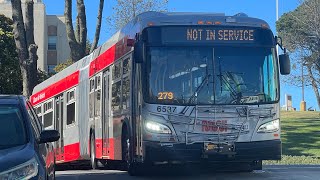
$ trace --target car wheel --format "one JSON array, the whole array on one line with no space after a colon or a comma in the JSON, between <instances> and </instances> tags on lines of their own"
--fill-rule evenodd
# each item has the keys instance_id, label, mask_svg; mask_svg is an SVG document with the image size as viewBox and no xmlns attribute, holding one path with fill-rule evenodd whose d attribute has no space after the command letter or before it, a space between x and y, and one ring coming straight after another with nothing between
<instances>
[{"instance_id":1,"label":"car wheel","mask_svg":"<svg viewBox=\"0 0 320 180\"><path fill-rule=\"evenodd\" d=\"M90 142L90 160L91 168L93 169L97 169L97 162L95 150L95 140L94 135L91 135Z\"/></svg>"}]
</instances>

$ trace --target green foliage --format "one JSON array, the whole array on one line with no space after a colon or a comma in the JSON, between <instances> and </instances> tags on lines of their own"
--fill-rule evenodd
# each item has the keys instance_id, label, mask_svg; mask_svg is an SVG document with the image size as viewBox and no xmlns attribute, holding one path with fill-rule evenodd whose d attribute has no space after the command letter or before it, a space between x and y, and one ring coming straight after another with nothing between
<instances>
[{"instance_id":1,"label":"green foliage","mask_svg":"<svg viewBox=\"0 0 320 180\"><path fill-rule=\"evenodd\" d=\"M290 75L281 78L283 82L288 84L297 86L301 86L302 76L301 72L304 67L305 72L304 78L303 78L306 84L311 84L313 89L319 106L320 106L320 96L318 90L320 87L320 33L319 29L320 25L320 0L304 0L295 10L284 14L281 17L278 22L277 20L276 26L278 34L283 40L283 44L290 52L290 56L292 64L292 70Z\"/></svg>"},{"instance_id":2,"label":"green foliage","mask_svg":"<svg viewBox=\"0 0 320 180\"><path fill-rule=\"evenodd\" d=\"M49 74L45 71L41 71L43 70L38 69L37 78L38 82L36 83L39 84L49 78L52 74Z\"/></svg>"},{"instance_id":3,"label":"green foliage","mask_svg":"<svg viewBox=\"0 0 320 180\"><path fill-rule=\"evenodd\" d=\"M73 64L73 61L70 59L68 59L65 63L61 63L57 65L54 69L56 73L57 73L61 71L66 68L72 64Z\"/></svg>"},{"instance_id":4,"label":"green foliage","mask_svg":"<svg viewBox=\"0 0 320 180\"><path fill-rule=\"evenodd\" d=\"M18 57L17 56L15 43L13 35L13 26L12 28L13 21L3 15L0 15L0 94L21 94L22 92L22 78L19 63Z\"/></svg>"},{"instance_id":5,"label":"green foliage","mask_svg":"<svg viewBox=\"0 0 320 180\"><path fill-rule=\"evenodd\" d=\"M167 8L168 0L117 0L117 4L113 7L113 15L107 18L108 24L112 27L111 29L116 31L123 27L126 24L136 16L144 12L149 11L167 11Z\"/></svg>"}]
</instances>

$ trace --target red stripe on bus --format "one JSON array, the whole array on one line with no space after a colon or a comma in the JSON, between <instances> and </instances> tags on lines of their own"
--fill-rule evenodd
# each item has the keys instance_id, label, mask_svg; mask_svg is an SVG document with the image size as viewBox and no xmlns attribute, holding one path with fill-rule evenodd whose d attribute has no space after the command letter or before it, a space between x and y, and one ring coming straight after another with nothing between
<instances>
[{"instance_id":1,"label":"red stripe on bus","mask_svg":"<svg viewBox=\"0 0 320 180\"><path fill-rule=\"evenodd\" d=\"M72 144L64 146L64 154L65 154L64 158L64 162L74 161L75 160L79 160L81 156L80 155L80 143L74 143L76 144Z\"/></svg>"},{"instance_id":2,"label":"red stripe on bus","mask_svg":"<svg viewBox=\"0 0 320 180\"><path fill-rule=\"evenodd\" d=\"M76 72L70 75L51 85L35 94L31 95L31 102L33 106L34 106L56 95L73 87L79 84L79 71L76 71Z\"/></svg>"},{"instance_id":3,"label":"red stripe on bus","mask_svg":"<svg viewBox=\"0 0 320 180\"><path fill-rule=\"evenodd\" d=\"M114 44L113 46L109 48L109 49L104 52L94 60L91 63L90 61L89 77L93 76L96 73L102 70L111 64L115 61L116 47Z\"/></svg>"},{"instance_id":4,"label":"red stripe on bus","mask_svg":"<svg viewBox=\"0 0 320 180\"><path fill-rule=\"evenodd\" d=\"M62 148L56 149L55 148L56 163L58 164L66 162L69 162L82 159L80 155L80 144L78 141L77 143L65 145L62 151ZM64 152L65 153L58 153L60 152Z\"/></svg>"},{"instance_id":5,"label":"red stripe on bus","mask_svg":"<svg viewBox=\"0 0 320 180\"><path fill-rule=\"evenodd\" d=\"M109 146L105 148L102 148L103 146L102 147L103 143L102 145L102 139L96 139L96 158L101 159L103 159L103 156L108 156L108 159L114 160L114 140L113 138L109 138ZM103 149L106 151L106 154L103 155Z\"/></svg>"}]
</instances>

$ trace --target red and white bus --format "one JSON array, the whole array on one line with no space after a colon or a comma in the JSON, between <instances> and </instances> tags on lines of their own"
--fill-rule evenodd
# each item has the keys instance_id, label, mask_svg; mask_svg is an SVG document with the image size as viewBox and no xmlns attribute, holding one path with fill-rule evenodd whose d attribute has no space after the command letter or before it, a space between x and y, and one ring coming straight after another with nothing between
<instances>
[{"instance_id":1,"label":"red and white bus","mask_svg":"<svg viewBox=\"0 0 320 180\"><path fill-rule=\"evenodd\" d=\"M122 160L126 162L130 174L137 174L144 164L159 162L188 162L205 160L220 163L244 163L252 169L261 169L261 160L276 160L281 158L280 122L279 115L279 98L280 94L279 73L287 75L290 71L289 59L286 53L278 57L276 50L279 38L275 37L265 21L240 14L229 16L222 14L184 13L168 13L149 12L139 15L93 52L35 87L31 99L32 103L47 129L56 129L62 134L60 139L55 145L56 151L56 163L81 162L89 159L94 169L98 161L113 160Z\"/></svg>"}]
</instances>

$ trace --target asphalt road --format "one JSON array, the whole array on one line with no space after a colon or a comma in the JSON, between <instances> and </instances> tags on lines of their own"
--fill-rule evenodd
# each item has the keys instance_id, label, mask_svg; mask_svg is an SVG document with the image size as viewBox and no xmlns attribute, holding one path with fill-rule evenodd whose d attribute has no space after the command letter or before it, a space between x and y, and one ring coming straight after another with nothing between
<instances>
[{"instance_id":1,"label":"asphalt road","mask_svg":"<svg viewBox=\"0 0 320 180\"><path fill-rule=\"evenodd\" d=\"M154 169L146 175L138 177L133 177L128 175L127 171L107 170L77 170L57 171L56 174L57 180L61 180L65 179L72 180L87 180L94 179L119 180L142 179L140 180L155 179L176 180L180 179L187 180L192 180L194 179L199 180L203 179L218 180L227 180L231 179L244 180L253 180L257 179L272 180L320 180L320 166L264 166L263 171L245 172L214 172L210 170L203 170L195 168L174 168Z\"/></svg>"}]
</instances>

